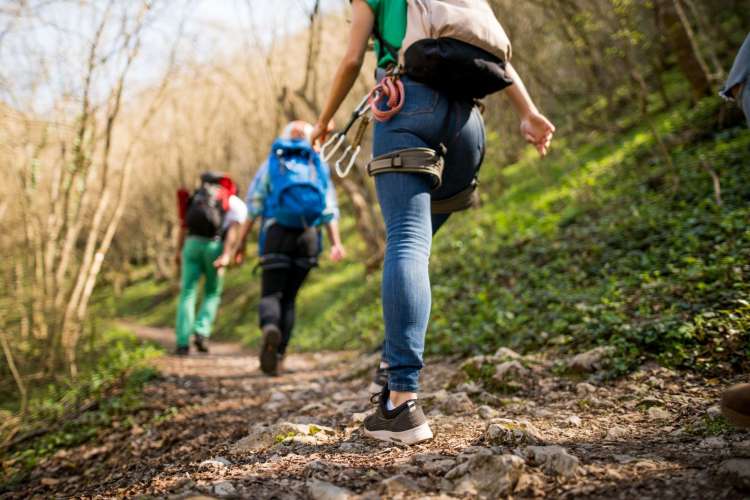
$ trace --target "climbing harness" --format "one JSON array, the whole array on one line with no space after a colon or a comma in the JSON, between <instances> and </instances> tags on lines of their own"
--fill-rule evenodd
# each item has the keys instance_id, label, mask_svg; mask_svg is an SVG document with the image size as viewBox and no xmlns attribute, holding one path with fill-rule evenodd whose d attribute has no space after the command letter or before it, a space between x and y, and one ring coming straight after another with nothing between
<instances>
[{"instance_id":1,"label":"climbing harness","mask_svg":"<svg viewBox=\"0 0 750 500\"><path fill-rule=\"evenodd\" d=\"M439 152L429 148L418 147L420 148L410 148L396 151L373 158L368 165L367 169L369 175L373 176L389 172L411 173L428 174L432 178L432 190L439 188L442 183L442 177L444 166L444 148Z\"/></svg>"}]
</instances>

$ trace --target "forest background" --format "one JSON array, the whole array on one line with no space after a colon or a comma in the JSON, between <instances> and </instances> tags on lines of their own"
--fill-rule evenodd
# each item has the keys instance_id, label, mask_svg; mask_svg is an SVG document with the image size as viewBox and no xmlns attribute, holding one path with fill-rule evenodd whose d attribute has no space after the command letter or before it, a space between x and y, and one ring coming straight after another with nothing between
<instances>
[{"instance_id":1,"label":"forest background","mask_svg":"<svg viewBox=\"0 0 750 500\"><path fill-rule=\"evenodd\" d=\"M505 97L496 94L484 102L489 151L482 171L482 209L454 217L436 240L432 265L434 309L428 344L431 355L493 352L501 345L556 354L606 346L611 358L609 376L617 376L651 359L676 368L722 374L747 368L747 333L750 322L750 232L748 228L750 137L739 112L716 96L734 55L750 28L747 0L526 0L492 0L492 6L514 42L514 62L538 104L559 128L551 158L540 162L523 143ZM348 1L254 2L215 2L17 0L0 3L0 251L0 267L0 436L6 445L29 437L39 426L82 411L135 373L156 348L137 342L123 321L171 326L175 298L176 188L193 185L203 169L227 170L245 190L281 126L291 119L315 120L348 36ZM384 230L363 154L352 176L336 180L343 213L342 226L351 257L343 266L324 264L301 295L296 349L370 349L381 341L378 270L384 250ZM230 272L217 337L256 345L258 284L252 261ZM354 104L371 88L374 59L370 56L338 123L343 123ZM232 25L210 14L216 10L231 12ZM195 23L203 12L211 22Z\"/></svg>"}]
</instances>

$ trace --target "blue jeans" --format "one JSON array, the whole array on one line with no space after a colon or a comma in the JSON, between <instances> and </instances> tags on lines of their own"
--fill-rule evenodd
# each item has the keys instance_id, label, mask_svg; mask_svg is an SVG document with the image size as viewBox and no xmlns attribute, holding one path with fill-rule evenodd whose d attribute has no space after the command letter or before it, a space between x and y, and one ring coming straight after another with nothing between
<instances>
[{"instance_id":1,"label":"blue jeans","mask_svg":"<svg viewBox=\"0 0 750 500\"><path fill-rule=\"evenodd\" d=\"M391 172L377 175L375 180L378 197L385 223L387 238L381 294L385 327L383 358L389 366L389 388L394 391L417 392L419 387L419 373L423 365L424 342L430 314L431 294L428 267L432 236L448 218L447 214L431 215L431 200L448 198L466 189L476 176L484 155L485 132L481 114L471 101L455 101L428 87L404 77L405 103L401 111L389 121L375 124L373 154L377 156L402 149L424 147L438 150L441 143L447 147L442 186L432 193L429 175Z\"/></svg>"}]
</instances>

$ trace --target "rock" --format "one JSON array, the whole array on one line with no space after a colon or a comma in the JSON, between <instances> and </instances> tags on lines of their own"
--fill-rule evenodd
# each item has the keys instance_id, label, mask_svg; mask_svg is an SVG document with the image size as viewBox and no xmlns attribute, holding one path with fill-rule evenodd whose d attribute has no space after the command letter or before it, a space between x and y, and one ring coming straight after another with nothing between
<instances>
[{"instance_id":1,"label":"rock","mask_svg":"<svg viewBox=\"0 0 750 500\"><path fill-rule=\"evenodd\" d=\"M750 458L750 440L744 440L737 442L733 443L732 447L732 451L735 456L740 457L746 458Z\"/></svg>"},{"instance_id":2,"label":"rock","mask_svg":"<svg viewBox=\"0 0 750 500\"><path fill-rule=\"evenodd\" d=\"M582 421L580 417L576 415L572 415L568 417L564 421L568 426L573 427L579 427L582 425Z\"/></svg>"},{"instance_id":3,"label":"rock","mask_svg":"<svg viewBox=\"0 0 750 500\"><path fill-rule=\"evenodd\" d=\"M575 372L593 372L603 367L607 363L607 358L613 354L615 350L612 346L601 346L576 355L568 359L566 363L569 369Z\"/></svg>"},{"instance_id":4,"label":"rock","mask_svg":"<svg viewBox=\"0 0 750 500\"><path fill-rule=\"evenodd\" d=\"M60 479L53 478L49 477L45 477L40 480L40 481L42 485L47 486L55 486L61 482Z\"/></svg>"},{"instance_id":5,"label":"rock","mask_svg":"<svg viewBox=\"0 0 750 500\"><path fill-rule=\"evenodd\" d=\"M441 410L448 415L453 415L462 413L466 413L474 411L474 404L465 392L457 392L455 393L449 393L445 398L438 402L439 408Z\"/></svg>"},{"instance_id":6,"label":"rock","mask_svg":"<svg viewBox=\"0 0 750 500\"><path fill-rule=\"evenodd\" d=\"M429 462L423 465L422 470L431 474L443 475L455 465L455 461L450 459L445 459L441 460L437 460Z\"/></svg>"},{"instance_id":7,"label":"rock","mask_svg":"<svg viewBox=\"0 0 750 500\"><path fill-rule=\"evenodd\" d=\"M706 412L707 416L711 419L715 419L721 416L721 409L719 405L714 405L710 407L709 407Z\"/></svg>"},{"instance_id":8,"label":"rock","mask_svg":"<svg viewBox=\"0 0 750 500\"><path fill-rule=\"evenodd\" d=\"M492 419L487 427L485 435L489 443L497 445L514 446L522 444L539 444L543 443L543 437L537 428L532 424L525 420L501 419Z\"/></svg>"},{"instance_id":9,"label":"rock","mask_svg":"<svg viewBox=\"0 0 750 500\"><path fill-rule=\"evenodd\" d=\"M467 495L482 498L498 498L508 496L514 489L523 472L524 462L520 457L508 454L500 455L477 453L463 463L455 467L446 474L445 478L453 481L453 494L460 496Z\"/></svg>"},{"instance_id":10,"label":"rock","mask_svg":"<svg viewBox=\"0 0 750 500\"><path fill-rule=\"evenodd\" d=\"M741 490L750 490L750 459L734 458L723 462L718 469L718 475L729 481L732 485Z\"/></svg>"},{"instance_id":11,"label":"rock","mask_svg":"<svg viewBox=\"0 0 750 500\"><path fill-rule=\"evenodd\" d=\"M630 455L624 454L614 454L612 456L614 460L621 464L627 464L636 461L636 460L637 459Z\"/></svg>"},{"instance_id":12,"label":"rock","mask_svg":"<svg viewBox=\"0 0 750 500\"><path fill-rule=\"evenodd\" d=\"M568 478L576 476L579 471L579 462L578 458L570 454L561 446L553 445L555 446L531 446L526 449L526 453L530 460L536 465L542 466L545 472L551 473Z\"/></svg>"},{"instance_id":13,"label":"rock","mask_svg":"<svg viewBox=\"0 0 750 500\"><path fill-rule=\"evenodd\" d=\"M714 449L723 448L727 446L727 442L723 438L719 437L709 437L702 440L699 444L700 447L705 448L710 448Z\"/></svg>"},{"instance_id":14,"label":"rock","mask_svg":"<svg viewBox=\"0 0 750 500\"><path fill-rule=\"evenodd\" d=\"M299 424L287 422L283 422L271 425L257 424L251 428L250 433L232 446L231 453L237 454L260 451L284 442L298 442L304 444L317 444L323 442L327 442L329 437L335 435L335 429L315 424Z\"/></svg>"},{"instance_id":15,"label":"rock","mask_svg":"<svg viewBox=\"0 0 750 500\"><path fill-rule=\"evenodd\" d=\"M199 468L204 469L210 469L212 468L223 469L227 467L232 464L228 460L222 457L218 457L214 459L205 460L199 464Z\"/></svg>"},{"instance_id":16,"label":"rock","mask_svg":"<svg viewBox=\"0 0 750 500\"><path fill-rule=\"evenodd\" d=\"M359 413L359 412L352 414L352 421L355 423L363 423L368 414L364 412Z\"/></svg>"},{"instance_id":17,"label":"rock","mask_svg":"<svg viewBox=\"0 0 750 500\"><path fill-rule=\"evenodd\" d=\"M514 361L505 361L495 366L495 372L493 376L493 379L500 382L508 380L516 380L527 375L530 371L526 368L518 361L512 360Z\"/></svg>"},{"instance_id":18,"label":"rock","mask_svg":"<svg viewBox=\"0 0 750 500\"><path fill-rule=\"evenodd\" d=\"M466 382L468 383L463 383L456 388L457 391L466 393L469 395L473 395L481 393L483 390L481 386L474 382Z\"/></svg>"},{"instance_id":19,"label":"rock","mask_svg":"<svg viewBox=\"0 0 750 500\"><path fill-rule=\"evenodd\" d=\"M609 428L606 435L606 440L617 440L627 436L630 432L624 427L615 425Z\"/></svg>"},{"instance_id":20,"label":"rock","mask_svg":"<svg viewBox=\"0 0 750 500\"><path fill-rule=\"evenodd\" d=\"M270 395L268 401L271 402L279 402L286 401L288 398L286 394L282 392L277 391L273 391Z\"/></svg>"},{"instance_id":21,"label":"rock","mask_svg":"<svg viewBox=\"0 0 750 500\"><path fill-rule=\"evenodd\" d=\"M533 474L524 473L519 478L514 491L517 495L521 495L525 497L539 498L544 497L544 489L545 483L543 479L537 475Z\"/></svg>"},{"instance_id":22,"label":"rock","mask_svg":"<svg viewBox=\"0 0 750 500\"><path fill-rule=\"evenodd\" d=\"M579 397L583 397L587 396L596 392L596 387L589 383L584 382L576 384L576 393Z\"/></svg>"},{"instance_id":23,"label":"rock","mask_svg":"<svg viewBox=\"0 0 750 500\"><path fill-rule=\"evenodd\" d=\"M313 500L348 500L354 497L354 494L350 491L344 488L339 487L327 482L315 479L307 485L308 493Z\"/></svg>"},{"instance_id":24,"label":"rock","mask_svg":"<svg viewBox=\"0 0 750 500\"><path fill-rule=\"evenodd\" d=\"M505 347L501 347L495 352L494 357L500 359L504 359L517 360L521 359L521 355L510 349Z\"/></svg>"},{"instance_id":25,"label":"rock","mask_svg":"<svg viewBox=\"0 0 750 500\"><path fill-rule=\"evenodd\" d=\"M383 480L380 487L382 494L389 498L393 497L399 494L410 492L420 492L420 487L416 482L403 474L400 474Z\"/></svg>"},{"instance_id":26,"label":"rock","mask_svg":"<svg viewBox=\"0 0 750 500\"><path fill-rule=\"evenodd\" d=\"M482 419L489 420L498 416L499 412L495 409L487 405L483 405L479 407L478 412L479 415Z\"/></svg>"},{"instance_id":27,"label":"rock","mask_svg":"<svg viewBox=\"0 0 750 500\"><path fill-rule=\"evenodd\" d=\"M663 408L657 406L653 406L648 409L647 413L650 418L656 420L666 420L672 418L672 414L668 411Z\"/></svg>"},{"instance_id":28,"label":"rock","mask_svg":"<svg viewBox=\"0 0 750 500\"><path fill-rule=\"evenodd\" d=\"M237 490L231 482L227 481L222 481L213 484L212 490L214 494L220 497L224 497L233 496L237 495Z\"/></svg>"},{"instance_id":29,"label":"rock","mask_svg":"<svg viewBox=\"0 0 750 500\"><path fill-rule=\"evenodd\" d=\"M339 451L345 453L358 453L362 452L367 448L362 445L358 443L352 442L344 442L339 445Z\"/></svg>"}]
</instances>

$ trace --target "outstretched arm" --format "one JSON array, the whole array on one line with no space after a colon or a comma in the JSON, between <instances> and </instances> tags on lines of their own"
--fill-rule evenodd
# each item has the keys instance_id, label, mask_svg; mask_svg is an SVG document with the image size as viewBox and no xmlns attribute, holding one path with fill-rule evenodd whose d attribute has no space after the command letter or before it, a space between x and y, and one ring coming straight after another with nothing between
<instances>
[{"instance_id":1,"label":"outstretched arm","mask_svg":"<svg viewBox=\"0 0 750 500\"><path fill-rule=\"evenodd\" d=\"M312 143L324 142L327 134L331 131L331 120L352 88L361 69L366 51L369 38L373 30L375 19L374 13L364 0L352 0L352 25L346 54L339 64L332 86L324 107L315 125L311 139Z\"/></svg>"},{"instance_id":2,"label":"outstretched arm","mask_svg":"<svg viewBox=\"0 0 750 500\"><path fill-rule=\"evenodd\" d=\"M222 253L213 263L214 267L218 268L227 267L231 263L238 241L239 243L240 224L236 222L232 222L228 227Z\"/></svg>"},{"instance_id":3,"label":"outstretched arm","mask_svg":"<svg viewBox=\"0 0 750 500\"><path fill-rule=\"evenodd\" d=\"M240 228L238 237L239 245L235 254L235 259L234 257L235 264L239 265L243 263L245 259L246 255L246 251L247 241L248 235L252 232L256 219L254 216L253 218L249 218L242 224Z\"/></svg>"},{"instance_id":4,"label":"outstretched arm","mask_svg":"<svg viewBox=\"0 0 750 500\"><path fill-rule=\"evenodd\" d=\"M539 111L533 102L520 76L509 61L506 66L507 73L512 79L514 83L506 90L507 94L510 99L514 109L521 120L521 132L526 141L534 145L542 157L547 154L555 129L554 125L543 115Z\"/></svg>"}]
</instances>

